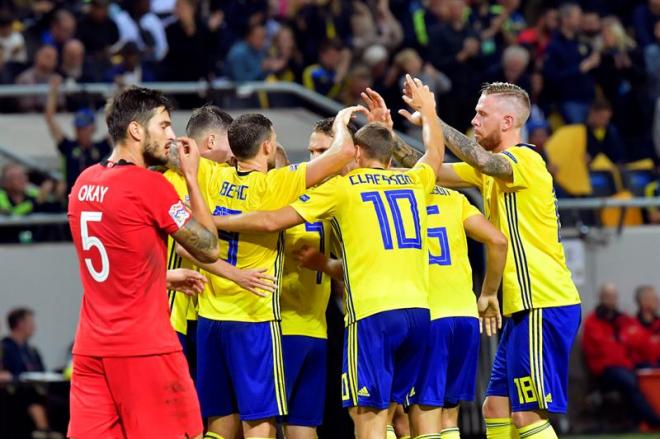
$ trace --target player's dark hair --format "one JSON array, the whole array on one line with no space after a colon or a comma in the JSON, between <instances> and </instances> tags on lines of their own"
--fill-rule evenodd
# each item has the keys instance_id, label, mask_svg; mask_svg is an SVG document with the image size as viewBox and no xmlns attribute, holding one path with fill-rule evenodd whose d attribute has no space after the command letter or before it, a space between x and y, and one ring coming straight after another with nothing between
<instances>
[{"instance_id":1,"label":"player's dark hair","mask_svg":"<svg viewBox=\"0 0 660 439\"><path fill-rule=\"evenodd\" d=\"M106 123L108 127L108 133L114 145L127 138L127 130L130 123L134 121L138 123L146 129L149 121L155 114L156 109L164 107L168 113L171 113L173 106L170 100L163 95L160 91L139 87L132 86L110 99L106 106L105 113Z\"/></svg>"},{"instance_id":2,"label":"player's dark hair","mask_svg":"<svg viewBox=\"0 0 660 439\"><path fill-rule=\"evenodd\" d=\"M326 135L330 137L334 137L333 125L335 120L334 116L328 118L322 119L316 122L313 128L313 132L318 132ZM349 132L354 136L357 130L357 129L353 123L349 123L348 126Z\"/></svg>"},{"instance_id":3,"label":"player's dark hair","mask_svg":"<svg viewBox=\"0 0 660 439\"><path fill-rule=\"evenodd\" d=\"M7 324L10 330L16 329L21 322L26 318L34 314L32 310L28 308L17 308L10 311L7 316Z\"/></svg>"},{"instance_id":4,"label":"player's dark hair","mask_svg":"<svg viewBox=\"0 0 660 439\"><path fill-rule=\"evenodd\" d=\"M217 106L213 105L205 105L194 110L186 126L186 132L188 137L197 138L209 130L227 131L233 120L231 116Z\"/></svg>"},{"instance_id":5,"label":"player's dark hair","mask_svg":"<svg viewBox=\"0 0 660 439\"><path fill-rule=\"evenodd\" d=\"M354 136L355 144L361 147L367 156L384 164L388 163L391 160L395 146L395 140L390 130L383 124L376 122L372 122L364 126L357 131Z\"/></svg>"},{"instance_id":6,"label":"player's dark hair","mask_svg":"<svg viewBox=\"0 0 660 439\"><path fill-rule=\"evenodd\" d=\"M228 141L233 154L239 159L249 159L255 156L258 152L261 144L268 139L272 135L273 127L272 122L263 115L254 113L248 113L240 116L233 121L230 126L228 132Z\"/></svg>"}]
</instances>

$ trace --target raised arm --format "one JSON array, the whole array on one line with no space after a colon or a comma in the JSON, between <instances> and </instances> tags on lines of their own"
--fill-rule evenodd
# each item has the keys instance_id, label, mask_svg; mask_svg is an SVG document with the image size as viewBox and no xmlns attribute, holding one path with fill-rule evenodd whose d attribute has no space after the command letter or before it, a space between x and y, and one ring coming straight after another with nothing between
<instances>
[{"instance_id":1,"label":"raised arm","mask_svg":"<svg viewBox=\"0 0 660 439\"><path fill-rule=\"evenodd\" d=\"M348 128L348 124L353 114L357 112L367 113L366 108L359 106L348 107L338 112L333 126L334 136L333 141L330 148L320 156L310 161L307 166L306 175L306 185L308 188L320 183L327 178L339 173L345 165L355 158L355 148L351 134Z\"/></svg>"},{"instance_id":2,"label":"raised arm","mask_svg":"<svg viewBox=\"0 0 660 439\"><path fill-rule=\"evenodd\" d=\"M509 161L501 155L492 153L486 150L473 139L471 139L456 129L441 121L443 128L445 143L450 150L460 159L469 164L483 174L509 181L513 180L513 170Z\"/></svg>"},{"instance_id":3,"label":"raised arm","mask_svg":"<svg viewBox=\"0 0 660 439\"><path fill-rule=\"evenodd\" d=\"M199 160L199 152L194 141L188 138L179 138L177 142L178 155L181 171L186 181L190 200L190 206L193 218L189 221L173 235L174 240L185 248L198 260L202 262L215 262L218 258L218 252L217 231L213 223L213 219L202 195L197 179Z\"/></svg>"},{"instance_id":4,"label":"raised arm","mask_svg":"<svg viewBox=\"0 0 660 439\"><path fill-rule=\"evenodd\" d=\"M368 117L369 121L375 121L383 123L392 130L396 144L394 152L394 156L404 168L412 168L422 158L423 153L414 148L409 145L393 132L393 124L390 113L382 96L372 89L367 88L362 97L368 107L369 112ZM441 186L452 188L471 187L471 184L462 180L456 173L451 165L443 164L436 170L437 181ZM405 110L400 110L399 113L415 125L422 126L422 115L417 111L412 114Z\"/></svg>"},{"instance_id":5,"label":"raised arm","mask_svg":"<svg viewBox=\"0 0 660 439\"><path fill-rule=\"evenodd\" d=\"M59 88L62 82L62 78L58 75L52 75L49 81L49 89L44 114L44 115L51 137L58 146L64 138L64 135L55 117L57 112L57 108L59 93Z\"/></svg>"},{"instance_id":6,"label":"raised arm","mask_svg":"<svg viewBox=\"0 0 660 439\"><path fill-rule=\"evenodd\" d=\"M474 215L464 220L464 227L468 235L486 246L487 263L486 272L478 301L478 305L480 316L480 326L485 328L487 336L494 335L501 327L502 319L497 295L505 266L508 246L507 238L482 215Z\"/></svg>"},{"instance_id":7,"label":"raised arm","mask_svg":"<svg viewBox=\"0 0 660 439\"><path fill-rule=\"evenodd\" d=\"M270 233L280 231L306 222L292 207L287 206L278 210L270 211L257 211L237 215L219 216L212 217L217 229L231 232L248 233Z\"/></svg>"}]
</instances>

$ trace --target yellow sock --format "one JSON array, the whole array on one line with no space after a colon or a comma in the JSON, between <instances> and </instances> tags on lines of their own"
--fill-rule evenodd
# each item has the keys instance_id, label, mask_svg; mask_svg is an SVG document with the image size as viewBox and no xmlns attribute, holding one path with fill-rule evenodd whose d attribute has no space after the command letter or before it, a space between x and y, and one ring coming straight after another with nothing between
<instances>
[{"instance_id":1,"label":"yellow sock","mask_svg":"<svg viewBox=\"0 0 660 439\"><path fill-rule=\"evenodd\" d=\"M485 418L486 428L486 435L487 439L515 439L519 438L518 432L513 423L511 418Z\"/></svg>"},{"instance_id":2,"label":"yellow sock","mask_svg":"<svg viewBox=\"0 0 660 439\"><path fill-rule=\"evenodd\" d=\"M386 439L397 439L396 436L394 428L392 425L387 425L387 428Z\"/></svg>"},{"instance_id":3,"label":"yellow sock","mask_svg":"<svg viewBox=\"0 0 660 439\"><path fill-rule=\"evenodd\" d=\"M440 433L440 438L443 439L460 439L460 432L459 428L455 427L451 428L449 428L443 429Z\"/></svg>"},{"instance_id":4,"label":"yellow sock","mask_svg":"<svg viewBox=\"0 0 660 439\"><path fill-rule=\"evenodd\" d=\"M426 434L418 436L414 439L441 439L441 434L439 433L433 433L431 434Z\"/></svg>"},{"instance_id":5,"label":"yellow sock","mask_svg":"<svg viewBox=\"0 0 660 439\"><path fill-rule=\"evenodd\" d=\"M411 439L411 437L409 436L402 436L397 439Z\"/></svg>"},{"instance_id":6,"label":"yellow sock","mask_svg":"<svg viewBox=\"0 0 660 439\"><path fill-rule=\"evenodd\" d=\"M557 439L558 437L551 424L546 420L542 420L527 426L518 429L519 434L521 439Z\"/></svg>"},{"instance_id":7,"label":"yellow sock","mask_svg":"<svg viewBox=\"0 0 660 439\"><path fill-rule=\"evenodd\" d=\"M224 439L224 437L216 433L212 432L208 432L204 434L203 439Z\"/></svg>"}]
</instances>

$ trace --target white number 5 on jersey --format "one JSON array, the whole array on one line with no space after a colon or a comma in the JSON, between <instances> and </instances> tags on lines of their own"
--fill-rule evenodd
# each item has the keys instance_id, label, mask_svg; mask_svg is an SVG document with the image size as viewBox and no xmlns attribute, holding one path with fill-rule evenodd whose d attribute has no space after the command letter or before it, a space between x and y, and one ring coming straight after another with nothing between
<instances>
[{"instance_id":1,"label":"white number 5 on jersey","mask_svg":"<svg viewBox=\"0 0 660 439\"><path fill-rule=\"evenodd\" d=\"M101 257L101 267L100 271L96 271L90 258L86 258L84 259L87 269L94 280L100 283L105 281L108 277L110 268L108 256L105 248L99 238L94 236L90 236L88 232L88 222L100 222L102 218L102 212L83 211L80 218L81 224L82 249L85 251L89 251L92 247L96 247Z\"/></svg>"}]
</instances>

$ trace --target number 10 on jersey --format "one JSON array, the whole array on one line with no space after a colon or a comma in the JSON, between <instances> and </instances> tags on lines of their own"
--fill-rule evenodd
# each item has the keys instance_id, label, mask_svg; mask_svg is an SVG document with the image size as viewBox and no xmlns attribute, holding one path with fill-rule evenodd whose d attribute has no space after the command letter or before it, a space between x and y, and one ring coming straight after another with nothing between
<instances>
[{"instance_id":1,"label":"number 10 on jersey","mask_svg":"<svg viewBox=\"0 0 660 439\"><path fill-rule=\"evenodd\" d=\"M363 202L372 203L378 220L383 243L385 249L390 250L394 248L394 244L393 235L396 236L396 244L398 249L422 249L420 220L417 200L413 191L409 189L399 189L395 190L362 192L361 197ZM405 218L410 218L409 223L413 225L414 229L414 236L408 236L405 227ZM390 217L394 226L393 232L389 219ZM410 209L406 209L406 203ZM383 199L384 194L385 202Z\"/></svg>"}]
</instances>

